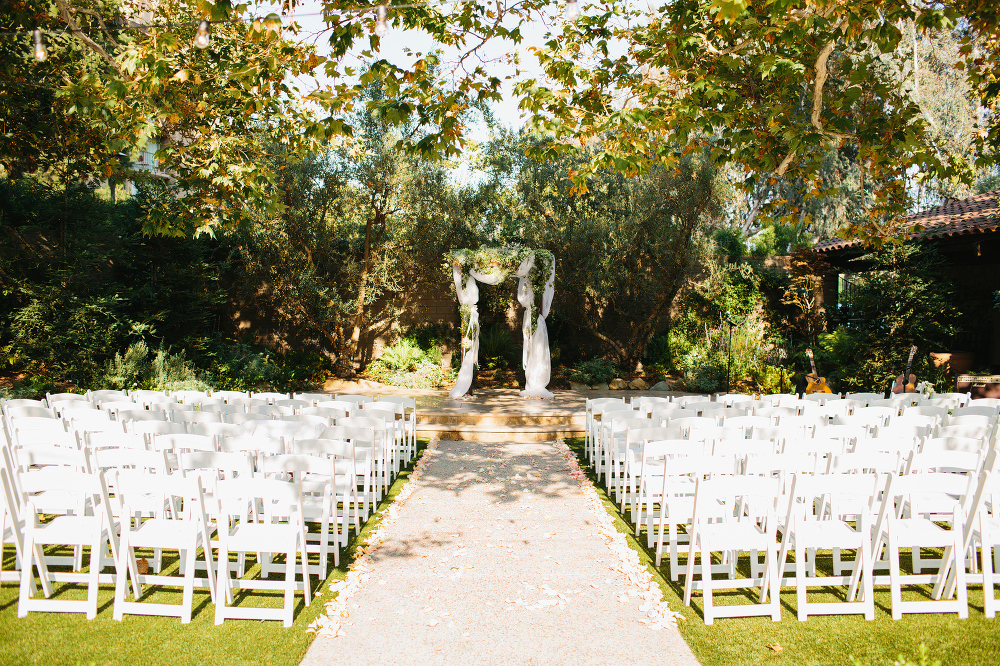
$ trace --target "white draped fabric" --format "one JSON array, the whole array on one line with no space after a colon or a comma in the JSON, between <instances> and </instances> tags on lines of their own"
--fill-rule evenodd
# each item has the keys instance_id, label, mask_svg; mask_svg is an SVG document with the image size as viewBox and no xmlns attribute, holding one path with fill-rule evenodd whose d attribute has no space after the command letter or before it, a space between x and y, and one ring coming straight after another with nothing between
<instances>
[{"instance_id":1,"label":"white draped fabric","mask_svg":"<svg viewBox=\"0 0 1000 666\"><path fill-rule=\"evenodd\" d=\"M522 326L524 342L522 361L526 376L526 385L519 395L528 398L550 398L554 395L546 388L551 376L551 359L545 319L550 309L554 291L554 262L546 282L540 312L536 313L536 325L534 333L531 332L531 311L534 295L528 276L534 266L535 258L534 253L521 263L513 277L519 278L517 299L525 309ZM485 273L472 269L466 283L462 285L462 272L460 266L453 266L453 277L460 305L469 309L468 323L462 333L463 360L456 383L449 395L453 400L467 393L472 383L474 367L478 359L479 343L478 290L477 281L492 285L498 284L504 277L502 271Z\"/></svg>"}]
</instances>

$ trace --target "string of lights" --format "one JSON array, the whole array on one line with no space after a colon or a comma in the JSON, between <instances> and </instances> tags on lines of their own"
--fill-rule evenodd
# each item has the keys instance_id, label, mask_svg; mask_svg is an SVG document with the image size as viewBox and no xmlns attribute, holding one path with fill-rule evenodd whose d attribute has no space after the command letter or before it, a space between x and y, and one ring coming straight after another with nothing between
<instances>
[{"instance_id":1,"label":"string of lights","mask_svg":"<svg viewBox=\"0 0 1000 666\"><path fill-rule=\"evenodd\" d=\"M211 24L259 23L262 18L256 17L226 19L218 21L201 20L197 22L135 24L131 25L109 27L108 30L115 32L142 31L198 26L192 44L201 50L209 47L211 40ZM427 7L434 4L443 5L464 4L471 0L440 0L436 3L428 2L390 5L382 4L377 5L375 11L376 21L374 33L381 38L389 33L388 20L390 7L395 10ZM0 35L14 35L33 34L33 56L39 62L44 62L48 56L42 28L36 28L32 30L8 31L0 31ZM314 13L298 14L302 18L320 16L329 19L336 15L349 14L363 14L370 11L371 7L354 6ZM578 2L574 0L566 0L565 18L570 21L575 21L579 16ZM68 27L60 30L48 30L50 34L67 34L83 33L81 30Z\"/></svg>"}]
</instances>

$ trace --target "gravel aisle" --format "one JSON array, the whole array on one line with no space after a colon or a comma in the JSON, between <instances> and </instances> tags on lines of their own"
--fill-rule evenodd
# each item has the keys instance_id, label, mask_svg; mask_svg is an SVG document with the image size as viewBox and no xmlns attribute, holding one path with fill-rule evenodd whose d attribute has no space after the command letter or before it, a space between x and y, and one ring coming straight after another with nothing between
<instances>
[{"instance_id":1,"label":"gravel aisle","mask_svg":"<svg viewBox=\"0 0 1000 666\"><path fill-rule=\"evenodd\" d=\"M561 443L487 443L438 441L405 493L406 499L380 531L381 543L359 560L338 607L331 604L332 622L311 646L302 663L307 666L323 664L369 664L400 657L413 664L649 664L698 664L670 619L670 613L634 554L595 509L577 480L580 475Z\"/></svg>"}]
</instances>

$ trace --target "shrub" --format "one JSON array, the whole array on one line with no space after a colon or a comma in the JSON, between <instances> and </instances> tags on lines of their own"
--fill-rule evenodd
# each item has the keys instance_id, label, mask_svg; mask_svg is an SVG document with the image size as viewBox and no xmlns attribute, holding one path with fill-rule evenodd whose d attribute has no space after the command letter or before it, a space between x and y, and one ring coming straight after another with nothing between
<instances>
[{"instance_id":1,"label":"shrub","mask_svg":"<svg viewBox=\"0 0 1000 666\"><path fill-rule=\"evenodd\" d=\"M148 347L144 342L140 341L129 346L124 354L116 353L112 359L105 364L103 376L98 384L107 388L122 389L147 389L164 391L185 390L203 390L211 387L186 360L184 352L171 354L161 348L150 358Z\"/></svg>"},{"instance_id":2,"label":"shrub","mask_svg":"<svg viewBox=\"0 0 1000 666\"><path fill-rule=\"evenodd\" d=\"M483 331L480 336L479 347L479 358L489 369L505 369L514 363L520 350L514 343L509 329L501 323L494 323L491 327Z\"/></svg>"},{"instance_id":3,"label":"shrub","mask_svg":"<svg viewBox=\"0 0 1000 666\"><path fill-rule=\"evenodd\" d=\"M322 385L333 369L333 363L328 357L313 350L297 350L281 355L274 363L270 383L273 389L281 391L299 391L316 387Z\"/></svg>"},{"instance_id":4,"label":"shrub","mask_svg":"<svg viewBox=\"0 0 1000 666\"><path fill-rule=\"evenodd\" d=\"M615 376L615 370L613 364L609 360L598 357L590 360L581 362L574 366L574 370L571 376L571 381L592 385L605 384L611 381Z\"/></svg>"},{"instance_id":5,"label":"shrub","mask_svg":"<svg viewBox=\"0 0 1000 666\"><path fill-rule=\"evenodd\" d=\"M39 399L44 397L46 393L55 391L57 388L56 384L49 379L45 377L35 375L30 377L26 382L16 382L10 387L0 387L0 398L7 400L20 399Z\"/></svg>"},{"instance_id":6,"label":"shrub","mask_svg":"<svg viewBox=\"0 0 1000 666\"><path fill-rule=\"evenodd\" d=\"M275 367L273 361L266 352L256 350L249 345L237 342L216 339L209 344L207 352L210 360L209 371L217 388L224 390L234 390L241 391L250 390L269 383L272 379Z\"/></svg>"},{"instance_id":7,"label":"shrub","mask_svg":"<svg viewBox=\"0 0 1000 666\"><path fill-rule=\"evenodd\" d=\"M372 362L366 370L366 376L374 381L389 385L407 388L436 388L455 380L456 373L450 369L442 369L440 349L436 345L430 350L422 349L414 338L405 338L383 351L379 358Z\"/></svg>"},{"instance_id":8,"label":"shrub","mask_svg":"<svg viewBox=\"0 0 1000 666\"><path fill-rule=\"evenodd\" d=\"M379 359L383 365L392 370L415 371L420 364L426 359L426 354L416 342L409 338L404 338L394 345L385 349Z\"/></svg>"}]
</instances>

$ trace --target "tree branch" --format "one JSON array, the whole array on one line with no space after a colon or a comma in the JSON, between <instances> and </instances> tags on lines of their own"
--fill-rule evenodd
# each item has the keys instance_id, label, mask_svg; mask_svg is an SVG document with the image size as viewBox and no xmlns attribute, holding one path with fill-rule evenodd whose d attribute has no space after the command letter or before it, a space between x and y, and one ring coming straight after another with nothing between
<instances>
[{"instance_id":1,"label":"tree branch","mask_svg":"<svg viewBox=\"0 0 1000 666\"><path fill-rule=\"evenodd\" d=\"M83 32L73 18L73 14L80 11L84 13L93 13L88 11L84 11L76 7L71 7L63 0L56 0L56 3L59 8L63 18L74 35L99 55L114 68L120 76L121 70L117 62L109 55L105 49L95 42Z\"/></svg>"},{"instance_id":2,"label":"tree branch","mask_svg":"<svg viewBox=\"0 0 1000 666\"><path fill-rule=\"evenodd\" d=\"M837 133L831 133L824 130L821 118L823 95L823 88L828 75L828 61L836 46L836 39L831 39L821 50L814 65L815 73L815 78L813 94L813 106L811 120L814 127L825 134L831 136L837 136ZM836 26L835 30L845 31L847 24L846 17ZM836 138L845 138L849 135L841 135Z\"/></svg>"}]
</instances>

